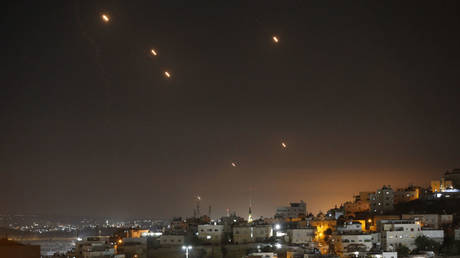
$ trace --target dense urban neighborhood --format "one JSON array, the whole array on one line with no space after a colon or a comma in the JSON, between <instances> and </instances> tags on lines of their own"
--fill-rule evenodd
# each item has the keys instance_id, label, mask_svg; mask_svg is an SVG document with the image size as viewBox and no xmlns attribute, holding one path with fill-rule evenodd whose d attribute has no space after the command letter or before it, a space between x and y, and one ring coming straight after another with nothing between
<instances>
[{"instance_id":1,"label":"dense urban neighborhood","mask_svg":"<svg viewBox=\"0 0 460 258\"><path fill-rule=\"evenodd\" d=\"M1 221L8 224L10 235L19 238L29 235L68 238L74 239L65 252L57 251L52 248L41 250L42 256L87 258L92 257L133 258L164 257L253 257L383 257L387 258L406 257L432 257L436 255L451 256L460 255L460 169L449 170L438 179L431 180L428 187L409 185L405 188L394 189L389 185L384 185L378 190L366 192L358 191L352 199L323 213L313 214L308 212L308 206L304 201L292 202L283 207L278 207L271 218L254 218L253 207L249 206L245 216L227 210L226 216L214 218L211 213L211 206L206 214L200 208L201 198L197 196L192 217L176 217L169 220L138 220L118 222L108 219L104 221L82 220L77 224L59 224L35 222L28 224L23 216L3 216ZM40 247L33 245L26 245L5 238L1 243L0 252L6 252L5 247L32 252L40 252Z\"/></svg>"}]
</instances>

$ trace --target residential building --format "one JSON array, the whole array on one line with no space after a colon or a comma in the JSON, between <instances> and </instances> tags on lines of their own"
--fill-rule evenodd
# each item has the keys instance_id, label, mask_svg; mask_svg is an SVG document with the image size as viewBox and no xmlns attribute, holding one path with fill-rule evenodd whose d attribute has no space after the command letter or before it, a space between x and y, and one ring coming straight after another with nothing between
<instances>
[{"instance_id":1,"label":"residential building","mask_svg":"<svg viewBox=\"0 0 460 258\"><path fill-rule=\"evenodd\" d=\"M422 228L431 229L438 229L443 225L447 224L451 224L453 220L453 215L449 214L441 214L443 215L435 214L402 214L402 219L412 219L419 223L421 223L420 224Z\"/></svg>"},{"instance_id":2,"label":"residential building","mask_svg":"<svg viewBox=\"0 0 460 258\"><path fill-rule=\"evenodd\" d=\"M224 225L206 224L202 225L198 225L198 228L197 237L201 240L207 243L210 243L217 244L222 242L224 234Z\"/></svg>"},{"instance_id":3,"label":"residential building","mask_svg":"<svg viewBox=\"0 0 460 258\"><path fill-rule=\"evenodd\" d=\"M190 221L188 221L184 220L180 217L174 217L167 229L168 233L173 234L184 234L189 228Z\"/></svg>"},{"instance_id":4,"label":"residential building","mask_svg":"<svg viewBox=\"0 0 460 258\"><path fill-rule=\"evenodd\" d=\"M442 244L444 240L444 231L442 230L427 230L423 229L422 232L423 236L427 237L438 242L438 243Z\"/></svg>"},{"instance_id":5,"label":"residential building","mask_svg":"<svg viewBox=\"0 0 460 258\"><path fill-rule=\"evenodd\" d=\"M441 180L432 180L430 186L431 184L431 188L432 192L443 192L449 189L453 189L453 181L451 180L447 180L443 177L439 179Z\"/></svg>"},{"instance_id":6,"label":"residential building","mask_svg":"<svg viewBox=\"0 0 460 258\"><path fill-rule=\"evenodd\" d=\"M240 226L234 226L233 229L233 243L238 244L242 244L254 242L254 228L249 226L250 225L244 225Z\"/></svg>"},{"instance_id":7,"label":"residential building","mask_svg":"<svg viewBox=\"0 0 460 258\"><path fill-rule=\"evenodd\" d=\"M254 239L258 242L266 240L273 236L273 230L272 225L266 224L264 225L256 225L252 226L253 228Z\"/></svg>"},{"instance_id":8,"label":"residential building","mask_svg":"<svg viewBox=\"0 0 460 258\"><path fill-rule=\"evenodd\" d=\"M402 213L401 218L405 220L413 220L423 228L436 229L438 229L440 224L439 222L440 216L437 214L403 214Z\"/></svg>"},{"instance_id":9,"label":"residential building","mask_svg":"<svg viewBox=\"0 0 460 258\"><path fill-rule=\"evenodd\" d=\"M353 254L356 252L366 252L370 251L373 245L373 234L358 234L348 233L346 234L337 234L333 236L335 252L341 256L347 257L351 254Z\"/></svg>"},{"instance_id":10,"label":"residential building","mask_svg":"<svg viewBox=\"0 0 460 258\"><path fill-rule=\"evenodd\" d=\"M441 214L440 217L440 223L441 225L445 225L452 224L453 222L453 215L451 214Z\"/></svg>"},{"instance_id":11,"label":"residential building","mask_svg":"<svg viewBox=\"0 0 460 258\"><path fill-rule=\"evenodd\" d=\"M307 244L312 243L315 237L316 232L316 228L312 227L308 228L296 229L288 229L287 231L287 235L289 239L290 244Z\"/></svg>"},{"instance_id":12,"label":"residential building","mask_svg":"<svg viewBox=\"0 0 460 258\"><path fill-rule=\"evenodd\" d=\"M344 209L343 207L337 208L337 205L335 208L328 210L328 212L326 214L326 218L329 219L333 219L337 220L340 217L345 215Z\"/></svg>"},{"instance_id":13,"label":"residential building","mask_svg":"<svg viewBox=\"0 0 460 258\"><path fill-rule=\"evenodd\" d=\"M137 237L135 238L123 238L122 243L117 246L117 253L119 254L123 254L127 257L146 258L147 258L147 237Z\"/></svg>"},{"instance_id":14,"label":"residential building","mask_svg":"<svg viewBox=\"0 0 460 258\"><path fill-rule=\"evenodd\" d=\"M369 201L365 201L357 200L359 201L352 202L348 202L344 203L345 216L354 216L355 214L356 213L361 212L365 212L370 210L370 203Z\"/></svg>"},{"instance_id":15,"label":"residential building","mask_svg":"<svg viewBox=\"0 0 460 258\"><path fill-rule=\"evenodd\" d=\"M339 234L356 233L361 233L363 228L361 223L360 222L356 222L350 221L352 222L345 222L344 225L340 226L337 226L337 231Z\"/></svg>"},{"instance_id":16,"label":"residential building","mask_svg":"<svg viewBox=\"0 0 460 258\"><path fill-rule=\"evenodd\" d=\"M377 227L381 225L380 221L387 220L400 220L402 216L398 215L374 215L372 219L371 218L370 229L372 231L380 231L380 228Z\"/></svg>"},{"instance_id":17,"label":"residential building","mask_svg":"<svg viewBox=\"0 0 460 258\"><path fill-rule=\"evenodd\" d=\"M354 201L356 202L361 201L366 202L370 202L370 195L375 193L373 192L359 192L359 194L354 196Z\"/></svg>"},{"instance_id":18,"label":"residential building","mask_svg":"<svg viewBox=\"0 0 460 258\"><path fill-rule=\"evenodd\" d=\"M397 252L376 252L378 253L370 252L372 253L367 253L367 258L398 258L398 256Z\"/></svg>"},{"instance_id":19,"label":"residential building","mask_svg":"<svg viewBox=\"0 0 460 258\"><path fill-rule=\"evenodd\" d=\"M272 226L267 224L261 225L241 225L233 227L233 243L238 244L257 242L261 242L266 240L273 236L273 230Z\"/></svg>"},{"instance_id":20,"label":"residential building","mask_svg":"<svg viewBox=\"0 0 460 258\"><path fill-rule=\"evenodd\" d=\"M282 207L277 208L275 216L275 218L288 219L293 218L306 217L307 213L306 204L302 199L299 203L290 203L290 206Z\"/></svg>"},{"instance_id":21,"label":"residential building","mask_svg":"<svg viewBox=\"0 0 460 258\"><path fill-rule=\"evenodd\" d=\"M457 242L458 241L460 240L460 229L455 229L454 232L454 238Z\"/></svg>"},{"instance_id":22,"label":"residential building","mask_svg":"<svg viewBox=\"0 0 460 258\"><path fill-rule=\"evenodd\" d=\"M412 185L404 189L398 189L398 190L394 192L394 202L395 204L407 202L419 199L420 197L420 192L421 188L420 187L412 186Z\"/></svg>"},{"instance_id":23,"label":"residential building","mask_svg":"<svg viewBox=\"0 0 460 258\"><path fill-rule=\"evenodd\" d=\"M266 258L276 258L278 257L277 253L269 252L258 252L256 253L251 253L246 257L249 258L257 258L261 257Z\"/></svg>"},{"instance_id":24,"label":"residential building","mask_svg":"<svg viewBox=\"0 0 460 258\"><path fill-rule=\"evenodd\" d=\"M161 246L172 246L183 245L184 243L184 235L162 235L159 237L160 245Z\"/></svg>"},{"instance_id":25,"label":"residential building","mask_svg":"<svg viewBox=\"0 0 460 258\"><path fill-rule=\"evenodd\" d=\"M130 238L139 238L146 234L150 232L148 229L129 229L128 232L127 237Z\"/></svg>"},{"instance_id":26,"label":"residential building","mask_svg":"<svg viewBox=\"0 0 460 258\"><path fill-rule=\"evenodd\" d=\"M113 257L116 253L115 248L111 243L110 236L88 236L84 240L76 242L75 250L72 256L80 258L97 257Z\"/></svg>"},{"instance_id":27,"label":"residential building","mask_svg":"<svg viewBox=\"0 0 460 258\"><path fill-rule=\"evenodd\" d=\"M389 212L393 210L394 206L394 194L393 189L389 186L385 186L385 185L380 189L378 189L375 193L371 194L370 195L370 211L375 214L381 214Z\"/></svg>"},{"instance_id":28,"label":"residential building","mask_svg":"<svg viewBox=\"0 0 460 258\"><path fill-rule=\"evenodd\" d=\"M382 220L379 227L381 234L381 243L384 250L389 251L395 251L397 246L401 244L407 247L411 250L416 249L415 243L415 239L419 236L423 235L420 224L417 223L413 220Z\"/></svg>"},{"instance_id":29,"label":"residential building","mask_svg":"<svg viewBox=\"0 0 460 258\"><path fill-rule=\"evenodd\" d=\"M453 168L455 169L450 169L446 171L444 175L445 179L450 181L452 184L454 188L460 189L460 168Z\"/></svg>"}]
</instances>

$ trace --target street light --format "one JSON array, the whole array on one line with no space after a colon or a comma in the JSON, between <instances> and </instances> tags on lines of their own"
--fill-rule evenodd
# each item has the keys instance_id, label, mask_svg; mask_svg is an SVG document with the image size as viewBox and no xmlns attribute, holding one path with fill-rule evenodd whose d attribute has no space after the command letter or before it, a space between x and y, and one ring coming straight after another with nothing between
<instances>
[{"instance_id":1,"label":"street light","mask_svg":"<svg viewBox=\"0 0 460 258\"><path fill-rule=\"evenodd\" d=\"M190 257L189 256L189 250L193 249L192 248L192 246L190 245L188 246L182 246L182 249L185 250L186 258Z\"/></svg>"}]
</instances>

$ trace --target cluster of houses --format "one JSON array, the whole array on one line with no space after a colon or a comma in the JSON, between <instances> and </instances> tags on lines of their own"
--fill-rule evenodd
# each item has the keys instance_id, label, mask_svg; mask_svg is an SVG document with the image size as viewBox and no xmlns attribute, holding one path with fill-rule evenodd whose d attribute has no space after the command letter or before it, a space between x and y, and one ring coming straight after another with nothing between
<instances>
[{"instance_id":1,"label":"cluster of houses","mask_svg":"<svg viewBox=\"0 0 460 258\"><path fill-rule=\"evenodd\" d=\"M233 213L214 221L208 216L185 218L175 218L160 232L150 232L149 230L131 229L125 235L115 238L95 239L98 245L91 245L91 239L78 243L74 257L90 257L82 254L93 252L105 252L113 257L147 257L148 250L154 248L186 248L194 246L229 246L245 248L257 246L255 252L249 253L249 257L276 257L281 251L288 257L317 257L321 255L331 255L343 257L384 257L393 258L397 257L397 251L402 245L410 251L416 249L416 239L420 237L428 238L441 244L444 240L446 228L453 229L454 216L443 212L435 213L405 214L395 210L395 205L420 199L425 200L436 200L436 198L459 198L455 186L460 178L460 171L450 174L455 180L442 178L431 182L431 190L413 186L395 190L386 185L374 192L361 192L354 196L354 200L315 216L307 213L306 203L302 201L293 203L277 209L273 218L261 218L253 221L250 208L247 220ZM455 230L455 236L460 241L460 230ZM262 251L260 246L268 246L267 250Z\"/></svg>"},{"instance_id":2,"label":"cluster of houses","mask_svg":"<svg viewBox=\"0 0 460 258\"><path fill-rule=\"evenodd\" d=\"M274 218L263 218L249 222L233 214L216 221L210 220L207 216L186 219L176 218L161 232L152 232L148 230L130 229L126 235L117 239L112 239L108 237L95 237L80 241L74 253L75 257L89 257L82 255L96 252L118 258L125 257L147 257L148 249L152 248L171 247L214 245L236 245L245 246L249 244L265 243L288 252L293 247L302 247L296 249L293 253L302 253L302 257L317 256L321 254L332 254L342 257L382 257L386 255L390 257L397 257L396 248L402 244L411 250L415 249L415 239L421 235L442 243L444 238L442 227L453 222L453 216L445 214L402 214L398 215L369 213L367 217L346 218L344 208L331 209L328 213L315 216L306 214L306 208L298 208L306 203L302 201L280 209ZM266 254L262 252L250 255Z\"/></svg>"}]
</instances>

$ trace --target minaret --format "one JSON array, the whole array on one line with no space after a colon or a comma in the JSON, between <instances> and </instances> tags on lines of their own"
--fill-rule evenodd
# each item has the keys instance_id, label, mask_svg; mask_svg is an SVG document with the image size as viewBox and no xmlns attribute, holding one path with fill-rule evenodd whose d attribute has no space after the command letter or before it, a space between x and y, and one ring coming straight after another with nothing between
<instances>
[{"instance_id":1,"label":"minaret","mask_svg":"<svg viewBox=\"0 0 460 258\"><path fill-rule=\"evenodd\" d=\"M250 200L249 208L248 223L251 223L253 221L252 212L252 201Z\"/></svg>"},{"instance_id":2,"label":"minaret","mask_svg":"<svg viewBox=\"0 0 460 258\"><path fill-rule=\"evenodd\" d=\"M254 186L252 186L250 190L250 199L249 206L248 223L254 222L253 221L252 208L253 204L254 194Z\"/></svg>"}]
</instances>

